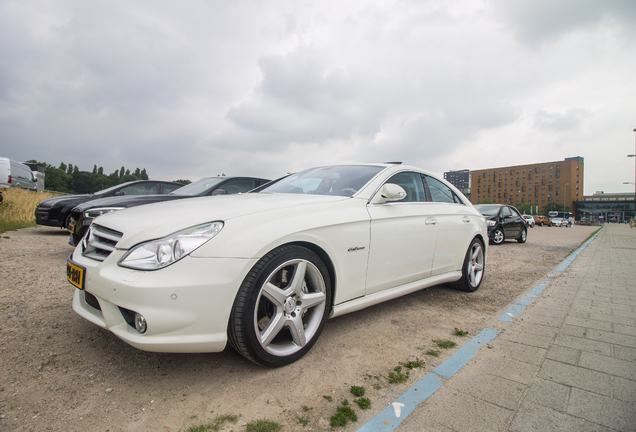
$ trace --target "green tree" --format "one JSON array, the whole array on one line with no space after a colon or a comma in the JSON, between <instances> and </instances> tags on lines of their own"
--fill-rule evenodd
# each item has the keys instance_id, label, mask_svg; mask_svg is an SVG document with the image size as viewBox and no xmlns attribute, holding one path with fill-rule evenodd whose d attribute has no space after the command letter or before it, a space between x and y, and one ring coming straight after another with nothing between
<instances>
[{"instance_id":1,"label":"green tree","mask_svg":"<svg viewBox=\"0 0 636 432\"><path fill-rule=\"evenodd\" d=\"M493 203L489 198L486 198L482 199L482 200L477 203L479 204L493 204Z\"/></svg>"},{"instance_id":2,"label":"green tree","mask_svg":"<svg viewBox=\"0 0 636 432\"><path fill-rule=\"evenodd\" d=\"M66 173L70 175L71 173L72 175L73 170L73 166L72 164L68 164L68 167Z\"/></svg>"},{"instance_id":3,"label":"green tree","mask_svg":"<svg viewBox=\"0 0 636 432\"><path fill-rule=\"evenodd\" d=\"M122 166L119 172L119 176L120 178L124 176L125 172L125 170L124 166Z\"/></svg>"},{"instance_id":4,"label":"green tree","mask_svg":"<svg viewBox=\"0 0 636 432\"><path fill-rule=\"evenodd\" d=\"M66 172L67 168L67 165L62 162L63 163L60 163L59 169L65 172Z\"/></svg>"},{"instance_id":5,"label":"green tree","mask_svg":"<svg viewBox=\"0 0 636 432\"><path fill-rule=\"evenodd\" d=\"M149 180L149 178L148 176L145 168L144 167L141 171L141 172L140 176L142 180Z\"/></svg>"},{"instance_id":6,"label":"green tree","mask_svg":"<svg viewBox=\"0 0 636 432\"><path fill-rule=\"evenodd\" d=\"M102 175L103 175L103 167L99 167L97 171L97 174Z\"/></svg>"},{"instance_id":7,"label":"green tree","mask_svg":"<svg viewBox=\"0 0 636 432\"><path fill-rule=\"evenodd\" d=\"M185 185L192 183L190 180L184 179L179 179L172 182L177 183Z\"/></svg>"},{"instance_id":8,"label":"green tree","mask_svg":"<svg viewBox=\"0 0 636 432\"><path fill-rule=\"evenodd\" d=\"M92 173L93 174L97 174L97 165L94 165L94 167Z\"/></svg>"}]
</instances>

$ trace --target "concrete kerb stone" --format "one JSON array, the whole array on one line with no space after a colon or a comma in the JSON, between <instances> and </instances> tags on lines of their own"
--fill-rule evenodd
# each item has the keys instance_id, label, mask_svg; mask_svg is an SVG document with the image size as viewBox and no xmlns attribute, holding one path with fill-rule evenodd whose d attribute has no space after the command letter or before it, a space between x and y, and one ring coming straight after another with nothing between
<instances>
[{"instance_id":1,"label":"concrete kerb stone","mask_svg":"<svg viewBox=\"0 0 636 432\"><path fill-rule=\"evenodd\" d=\"M443 386L441 378L450 378L478 353L482 345L486 345L501 332L490 328L486 328L464 345L431 373L426 375L413 385L410 389L357 430L357 432L389 432L395 430L417 406L429 398ZM491 327L498 327L504 323L510 323L529 306L533 303L555 278L559 276L600 233L604 229L601 229L562 262L544 279L527 289L506 306L497 314L499 323L493 322ZM548 337L542 337L549 344L544 347L539 345L538 348L548 348L554 338ZM573 292L566 300L573 300ZM515 341L507 338L508 341Z\"/></svg>"}]
</instances>

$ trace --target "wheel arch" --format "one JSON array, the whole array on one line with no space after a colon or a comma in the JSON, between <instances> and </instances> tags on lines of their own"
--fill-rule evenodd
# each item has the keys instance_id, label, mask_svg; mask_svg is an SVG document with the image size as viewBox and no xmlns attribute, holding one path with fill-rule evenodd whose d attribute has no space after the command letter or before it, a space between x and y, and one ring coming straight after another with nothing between
<instances>
[{"instance_id":1,"label":"wheel arch","mask_svg":"<svg viewBox=\"0 0 636 432\"><path fill-rule=\"evenodd\" d=\"M316 254L322 261L327 269L331 283L330 289L331 291L331 300L328 306L328 314L330 314L333 308L335 296L337 281L334 263L327 252L322 248L314 243L302 241L294 241L280 245L280 246L295 245L307 248Z\"/></svg>"}]
</instances>

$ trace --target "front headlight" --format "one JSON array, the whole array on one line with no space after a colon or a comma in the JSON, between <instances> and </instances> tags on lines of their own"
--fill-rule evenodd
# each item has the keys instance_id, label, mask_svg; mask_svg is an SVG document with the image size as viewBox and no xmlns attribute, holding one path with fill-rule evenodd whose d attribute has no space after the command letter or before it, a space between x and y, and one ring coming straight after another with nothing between
<instances>
[{"instance_id":1,"label":"front headlight","mask_svg":"<svg viewBox=\"0 0 636 432\"><path fill-rule=\"evenodd\" d=\"M104 208L95 208L84 211L84 218L91 219L93 219L101 215L115 211L122 210L126 208L124 207L106 207Z\"/></svg>"},{"instance_id":2,"label":"front headlight","mask_svg":"<svg viewBox=\"0 0 636 432\"><path fill-rule=\"evenodd\" d=\"M176 233L162 239L151 241L137 245L124 255L124 257L119 261L119 265L123 267L139 270L155 270L163 268L172 264L191 253L218 234L223 227L223 222L217 221L198 226L182 231Z\"/></svg>"},{"instance_id":3,"label":"front headlight","mask_svg":"<svg viewBox=\"0 0 636 432\"><path fill-rule=\"evenodd\" d=\"M496 221L492 220L487 220L487 225L490 226L494 226L496 225Z\"/></svg>"}]
</instances>

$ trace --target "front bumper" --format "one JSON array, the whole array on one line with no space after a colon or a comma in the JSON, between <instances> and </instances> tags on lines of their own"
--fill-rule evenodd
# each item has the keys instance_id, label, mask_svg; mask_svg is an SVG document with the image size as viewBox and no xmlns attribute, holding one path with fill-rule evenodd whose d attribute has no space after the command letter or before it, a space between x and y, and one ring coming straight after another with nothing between
<instances>
[{"instance_id":1,"label":"front bumper","mask_svg":"<svg viewBox=\"0 0 636 432\"><path fill-rule=\"evenodd\" d=\"M208 258L187 257L169 267L151 272L135 271L117 266L117 262L123 255L125 251L115 251L103 263L83 257L77 248L71 261L86 268L85 290L75 289L73 309L81 316L95 324L110 331L129 344L139 349L156 352L220 352L225 348L227 341L227 325L236 294L245 276L255 263L256 259ZM147 320L147 331L141 334L131 325L122 312L122 308L126 310L140 313ZM94 307L97 300L99 308Z\"/></svg>"}]
</instances>

